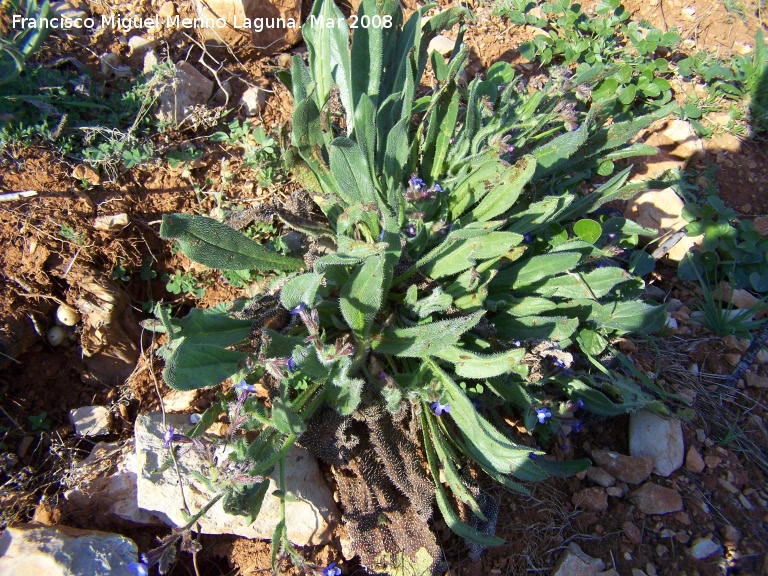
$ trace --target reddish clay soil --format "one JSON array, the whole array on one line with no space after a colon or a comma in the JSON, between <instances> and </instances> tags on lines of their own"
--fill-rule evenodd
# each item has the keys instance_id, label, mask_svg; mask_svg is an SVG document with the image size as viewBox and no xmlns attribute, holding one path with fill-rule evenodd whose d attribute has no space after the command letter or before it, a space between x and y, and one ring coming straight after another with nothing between
<instances>
[{"instance_id":1,"label":"reddish clay soil","mask_svg":"<svg viewBox=\"0 0 768 576\"><path fill-rule=\"evenodd\" d=\"M212 272L199 269L158 237L161 215L176 211L209 213L217 207L213 195L196 196L195 187L210 179L209 191L222 186L222 158L232 176L225 189L225 202L232 206L251 206L289 193L290 180L265 189L232 149L210 142L197 166L187 175L160 161L85 190L72 175L74 164L44 145L17 148L0 160L0 192L35 190L39 195L21 201L0 203L0 400L1 450L19 461L13 466L0 468L2 523L36 521L115 530L108 519L84 515L68 509L60 497L62 480L71 466L89 452L92 442L74 436L67 411L84 405L107 404L115 416L114 440L130 440L135 415L158 408L159 397L170 392L161 379L162 362L151 358L159 343L146 334L140 337L141 354L133 374L122 385L106 386L89 377L76 334L62 346L53 347L42 337L54 323L54 312L60 302L74 303L78 288L69 283L68 270L81 265L107 279L120 265L131 271L127 280L110 280L127 295L138 320L150 317L141 303L162 300L180 313L193 305L205 307L246 295ZM478 562L471 562L465 545L439 519L433 523L454 575L549 574L568 543L575 542L624 576L636 570L668 575L767 574L768 510L765 506L766 472L738 440L738 436L765 447L766 390L741 385L734 391L723 390L718 377L732 371L730 358L743 352L743 342L716 338L689 320L696 290L677 281L674 269L662 269L654 282L684 305L674 315L680 326L657 341L660 350L628 341L625 350L643 372L657 372L668 389L697 397L691 420L684 424L686 447L693 446L714 465L697 475L683 469L658 482L682 493L685 510L666 516L644 516L625 499L611 498L608 513L584 511L573 505L572 494L591 483L585 478L552 480L533 487L529 498L488 485L501 506L497 532L508 544L488 551ZM636 15L663 29L677 27L688 45L724 56L749 49L761 24L753 4L745 8L743 19L720 4L701 0L628 0L624 4ZM768 215L768 161L764 144L724 133L705 141L706 154L694 160L690 168L701 171L714 163L720 197L744 216ZM477 16L466 37L473 54L468 74L478 74L498 59L513 63L523 75L534 69L515 50L533 34L492 16L487 3L470 4ZM201 574L268 574L271 544L229 537L202 537ZM228 64L231 73L255 82L265 79L272 92L260 121L270 132L291 121L291 96L273 75L286 58L281 56ZM607 421L587 421L585 429L558 448L565 457L581 457L598 447L628 453L626 417ZM201 299L167 293L162 275L176 271L193 271L207 288ZM695 538L711 533L725 544L727 564L693 560L684 552ZM306 561L319 567L340 561L346 574L355 573L355 562L343 562L338 545L303 550ZM96 216L126 212L130 223L122 229L101 232L92 226ZM162 531L121 530L146 551ZM92 41L95 54L110 47L119 54L125 52L124 44L104 38ZM152 256L156 278L144 282L137 273L142 264ZM49 430L34 430L30 418L46 412ZM52 58L76 47L55 42L44 56ZM171 574L192 573L189 558L183 558ZM87 56L84 63L98 75L98 60ZM181 144L188 135L169 134L170 144ZM74 239L61 236L63 226L81 235ZM754 374L768 375L768 366L752 365ZM739 503L739 493L752 502L752 510ZM235 82L235 102L246 84ZM728 525L736 527L742 538L734 539ZM284 565L285 574L306 573ZM694 377L690 369L693 363L703 377ZM737 436L728 436L728 417ZM197 401L204 407L209 392Z\"/></svg>"}]
</instances>

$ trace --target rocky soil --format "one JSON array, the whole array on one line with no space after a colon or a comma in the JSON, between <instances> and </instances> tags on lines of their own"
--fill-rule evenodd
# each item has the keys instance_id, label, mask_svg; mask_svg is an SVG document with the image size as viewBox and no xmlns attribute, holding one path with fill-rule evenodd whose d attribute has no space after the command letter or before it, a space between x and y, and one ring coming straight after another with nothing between
<instances>
[{"instance_id":1,"label":"rocky soil","mask_svg":"<svg viewBox=\"0 0 768 576\"><path fill-rule=\"evenodd\" d=\"M165 387L154 352L163 340L142 331L138 321L150 317L142 303L163 300L180 313L193 305L204 307L259 291L258 278L249 288L236 288L215 273L194 265L157 236L161 215L176 211L215 214L224 207L251 207L289 196L296 185L288 175L262 187L257 172L243 161L242 151L200 138L228 107L238 116L275 131L291 119L290 95L274 74L305 48L295 35L286 41L262 36L222 38L232 46L204 52L195 34L161 27L149 30L51 37L41 57L48 63L74 54L90 72L117 90L118 81L165 59L171 62L167 88L159 90L158 113L171 127L159 143L169 151L193 142L203 153L188 165L173 167L163 160L118 174L93 170L44 145L13 146L0 161L0 193L34 191L36 195L0 204L0 452L0 520L0 574L32 574L56 564L62 573L135 574L128 566L184 521L181 509L203 506L207 493L192 482L181 488L175 468L159 471L163 440L162 412L179 428L210 403L212 391L180 393ZM690 245L679 244L651 280L646 297L669 305L667 328L652 340L626 338L618 344L649 381L667 391L678 418L666 420L644 412L607 421L586 417L582 431L558 439L551 450L558 458L590 457L595 465L578 477L532 485L530 498L487 485L501 505L497 533L508 542L472 562L468 549L438 518L433 527L453 575L673 575L768 574L768 414L768 353L762 351L743 379L731 387L726 379L749 345L749 340L715 337L695 321L700 288L676 280L675 263ZM768 235L768 160L760 143L724 131L702 141L684 121L656 127L642 138L660 148L660 154L636 167L636 177L646 177L674 167L686 167L705 179L707 165L719 166L714 178L724 201ZM281 565L283 574L317 573L335 561L345 574L362 573L339 515L332 473L299 450L291 458L291 540L300 547L307 566ZM750 51L762 12L747 2L740 16L719 3L674 0L626 1L633 13L664 29L677 26L688 46L724 54ZM171 574L268 574L271 548L267 541L277 517L267 503L254 526L214 510L203 526L199 552L181 554ZM498 58L512 62L523 75L537 73L515 50L532 32L490 16L491 5L478 2L467 39L473 52L469 73L479 73ZM680 230L682 200L669 188L618 207L647 226ZM195 2L136 2L120 5L127 14L192 15ZM162 274L193 272L205 293L169 293ZM58 8L98 16L110 13L108 4L77 0ZM745 309L755 303L754 295L723 290L722 297ZM295 16L303 9L295 3L277 2L273 10ZM190 451L180 457L181 467L195 468ZM140 271L149 260L155 276ZM257 4L246 1L242 17ZM209 0L209 10L223 9ZM62 235L65 226L76 235Z\"/></svg>"}]
</instances>

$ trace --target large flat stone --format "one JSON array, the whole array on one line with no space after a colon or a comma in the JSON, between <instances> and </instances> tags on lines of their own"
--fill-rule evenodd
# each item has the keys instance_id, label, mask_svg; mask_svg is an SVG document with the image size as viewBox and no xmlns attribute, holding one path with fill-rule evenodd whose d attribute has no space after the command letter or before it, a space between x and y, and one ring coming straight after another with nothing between
<instances>
[{"instance_id":1,"label":"large flat stone","mask_svg":"<svg viewBox=\"0 0 768 576\"><path fill-rule=\"evenodd\" d=\"M0 539L0 574L6 576L78 576L83 575L135 576L135 571L127 569L129 564L137 561L137 547L132 541L121 535L97 531L82 530L60 526L53 527L28 524L6 528Z\"/></svg>"},{"instance_id":2,"label":"large flat stone","mask_svg":"<svg viewBox=\"0 0 768 576\"><path fill-rule=\"evenodd\" d=\"M629 434L629 444L630 454L634 457L651 456L653 460L653 472L662 476L667 477L682 466L685 458L683 434L680 421L673 418L663 418L647 411L641 411L630 415Z\"/></svg>"},{"instance_id":3,"label":"large flat stone","mask_svg":"<svg viewBox=\"0 0 768 576\"><path fill-rule=\"evenodd\" d=\"M681 511L683 507L682 499L680 495L676 490L660 486L651 482L647 482L638 490L632 494L631 499L641 512L648 514L666 514Z\"/></svg>"},{"instance_id":4,"label":"large flat stone","mask_svg":"<svg viewBox=\"0 0 768 576\"><path fill-rule=\"evenodd\" d=\"M592 458L596 465L608 472L613 476L620 481L632 484L638 484L644 481L650 474L653 467L653 462L652 458L648 456L642 457L635 457L623 455L616 452L596 449L591 452Z\"/></svg>"},{"instance_id":5,"label":"large flat stone","mask_svg":"<svg viewBox=\"0 0 768 576\"><path fill-rule=\"evenodd\" d=\"M287 496L285 505L288 536L293 543L300 546L323 544L330 541L332 531L340 516L330 491L321 475L316 459L305 450L294 447L287 454L285 466ZM158 412L139 416L136 421L135 430L136 451L138 460L138 506L163 518L170 525L179 527L185 524L178 477L174 468L159 471L170 454L163 441L165 429L162 425L162 414ZM220 500L200 522L202 534L234 534L249 538L270 539L275 527L280 520L279 499L272 494L277 489L277 467L269 478L270 485L255 523L249 523L246 517L226 514ZM192 450L182 450L178 460L187 504L194 513L209 502L214 495L204 485L193 477L192 471L205 470L204 460ZM188 416L167 414L167 423L177 430L189 429ZM229 450L217 450L220 460L226 458Z\"/></svg>"}]
</instances>

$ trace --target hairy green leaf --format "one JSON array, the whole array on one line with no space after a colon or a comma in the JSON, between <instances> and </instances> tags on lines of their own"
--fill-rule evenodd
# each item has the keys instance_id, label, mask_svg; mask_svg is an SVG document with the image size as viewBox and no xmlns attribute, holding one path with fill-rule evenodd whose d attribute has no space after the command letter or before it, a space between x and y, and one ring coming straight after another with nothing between
<instances>
[{"instance_id":1,"label":"hairy green leaf","mask_svg":"<svg viewBox=\"0 0 768 576\"><path fill-rule=\"evenodd\" d=\"M228 226L210 218L180 213L163 216L160 232L162 239L178 241L183 253L192 260L208 267L225 270L273 270L294 271L305 267L303 260L284 256L266 249L252 240L244 234Z\"/></svg>"}]
</instances>

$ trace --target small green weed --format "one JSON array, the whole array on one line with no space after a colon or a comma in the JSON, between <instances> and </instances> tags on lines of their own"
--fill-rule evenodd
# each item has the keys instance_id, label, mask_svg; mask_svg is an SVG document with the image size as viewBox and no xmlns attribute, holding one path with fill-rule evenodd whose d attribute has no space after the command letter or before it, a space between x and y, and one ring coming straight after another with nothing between
<instances>
[{"instance_id":1,"label":"small green weed","mask_svg":"<svg viewBox=\"0 0 768 576\"><path fill-rule=\"evenodd\" d=\"M184 273L180 272L175 272L165 278L167 291L174 294L181 294L183 295L190 294L199 300L204 297L206 289L201 283L199 279L189 272Z\"/></svg>"},{"instance_id":2,"label":"small green weed","mask_svg":"<svg viewBox=\"0 0 768 576\"><path fill-rule=\"evenodd\" d=\"M85 233L83 232L79 233L75 232L73 228L66 224L61 224L59 232L59 236L68 240L80 246L83 246L85 242Z\"/></svg>"},{"instance_id":3,"label":"small green weed","mask_svg":"<svg viewBox=\"0 0 768 576\"><path fill-rule=\"evenodd\" d=\"M248 167L258 171L260 185L264 187L271 185L275 176L275 168L278 163L277 144L273 137L268 135L262 127L253 125L246 121L241 124L239 120L234 120L228 124L229 132L220 131L215 133L211 138L212 141L224 143L241 149L244 164Z\"/></svg>"},{"instance_id":4,"label":"small green weed","mask_svg":"<svg viewBox=\"0 0 768 576\"><path fill-rule=\"evenodd\" d=\"M44 431L49 431L51 428L51 422L48 416L47 412L42 412L37 415L31 415L27 417L31 425L33 433L40 433Z\"/></svg>"},{"instance_id":5,"label":"small green weed","mask_svg":"<svg viewBox=\"0 0 768 576\"><path fill-rule=\"evenodd\" d=\"M735 288L749 289L761 294L768 294L768 271L765 266L768 261L768 239L761 237L751 220L739 220L735 211L727 207L718 196L712 194L707 196L703 204L687 203L681 215L688 223L686 230L688 236L704 235L702 242L703 251L695 252L688 258L682 261L678 269L678 278L689 281L696 281L701 278L708 279L707 275L717 271L720 277L725 279Z\"/></svg>"},{"instance_id":6,"label":"small green weed","mask_svg":"<svg viewBox=\"0 0 768 576\"><path fill-rule=\"evenodd\" d=\"M665 58L656 56L657 52L668 53L674 49L680 39L676 31L664 32L655 28L647 29L630 20L630 14L619 0L604 0L596 7L594 15L582 11L582 5L566 0L538 3L522 0L511 0L497 8L496 13L507 17L518 25L529 24L546 32L520 45L520 54L528 60L536 61L542 66L557 63L570 67L575 66L575 76L599 80L590 97L596 102L617 97L620 110L626 112L637 106L659 106L671 101L671 86L665 76L671 76L670 64Z\"/></svg>"}]
</instances>

